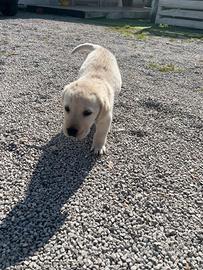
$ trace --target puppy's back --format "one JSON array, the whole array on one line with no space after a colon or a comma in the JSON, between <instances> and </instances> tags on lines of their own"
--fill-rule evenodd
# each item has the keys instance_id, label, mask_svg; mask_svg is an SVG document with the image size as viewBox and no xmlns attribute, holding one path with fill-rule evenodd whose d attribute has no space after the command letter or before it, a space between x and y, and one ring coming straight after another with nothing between
<instances>
[{"instance_id":1,"label":"puppy's back","mask_svg":"<svg viewBox=\"0 0 203 270\"><path fill-rule=\"evenodd\" d=\"M74 53L81 50L89 50L91 51L88 55L86 59L80 68L79 77L86 77L99 78L108 82L109 84L113 89L115 93L119 93L120 91L122 82L120 73L116 58L115 57L109 50L99 45L89 43L85 43L80 45L73 49L72 53Z\"/></svg>"}]
</instances>

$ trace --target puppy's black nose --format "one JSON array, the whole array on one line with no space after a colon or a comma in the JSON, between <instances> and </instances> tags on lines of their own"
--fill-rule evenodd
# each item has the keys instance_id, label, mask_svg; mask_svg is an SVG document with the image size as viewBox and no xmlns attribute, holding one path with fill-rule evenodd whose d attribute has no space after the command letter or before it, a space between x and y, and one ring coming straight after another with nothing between
<instances>
[{"instance_id":1,"label":"puppy's black nose","mask_svg":"<svg viewBox=\"0 0 203 270\"><path fill-rule=\"evenodd\" d=\"M76 137L78 130L72 127L71 127L67 129L67 132L69 136L71 136Z\"/></svg>"}]
</instances>

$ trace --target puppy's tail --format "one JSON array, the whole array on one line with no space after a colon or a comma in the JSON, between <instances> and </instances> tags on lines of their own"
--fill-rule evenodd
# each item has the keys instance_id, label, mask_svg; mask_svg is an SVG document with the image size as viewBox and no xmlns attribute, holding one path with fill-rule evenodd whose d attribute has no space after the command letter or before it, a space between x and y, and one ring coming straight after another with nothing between
<instances>
[{"instance_id":1,"label":"puppy's tail","mask_svg":"<svg viewBox=\"0 0 203 270\"><path fill-rule=\"evenodd\" d=\"M71 53L72 54L78 51L83 50L89 50L91 51L102 47L99 45L88 43L83 43L85 44L81 44L74 48Z\"/></svg>"}]
</instances>

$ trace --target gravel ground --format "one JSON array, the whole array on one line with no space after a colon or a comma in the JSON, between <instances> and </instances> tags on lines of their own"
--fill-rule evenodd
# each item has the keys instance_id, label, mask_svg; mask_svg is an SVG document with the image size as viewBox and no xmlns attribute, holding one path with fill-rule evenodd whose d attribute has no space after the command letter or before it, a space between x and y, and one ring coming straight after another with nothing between
<instances>
[{"instance_id":1,"label":"gravel ground","mask_svg":"<svg viewBox=\"0 0 203 270\"><path fill-rule=\"evenodd\" d=\"M164 270L203 270L203 202L202 195L203 173L202 155L203 151L203 43L199 40L193 41L156 37L151 37L144 42L109 31L105 27L83 24L78 19L71 22L68 18L48 15L43 16L20 12L17 17L10 19L1 17L0 32L1 55L0 66L0 129L0 178L0 269L55 269L78 270L88 269L115 270L157 269ZM68 55L74 46L84 42L91 42L100 44L110 49L117 57L123 77L123 88L115 107L113 126L108 138L108 155L98 158L90 154L92 134L81 143L64 137L61 132L62 123L61 92L64 85L76 78L78 69L84 58L83 54ZM182 71L164 73L149 67L151 63L167 64L172 63Z\"/></svg>"}]
</instances>

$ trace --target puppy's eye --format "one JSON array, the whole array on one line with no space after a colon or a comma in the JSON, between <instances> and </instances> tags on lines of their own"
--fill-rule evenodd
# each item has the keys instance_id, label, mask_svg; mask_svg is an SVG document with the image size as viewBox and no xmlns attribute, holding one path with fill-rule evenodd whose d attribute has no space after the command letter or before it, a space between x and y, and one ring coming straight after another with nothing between
<instances>
[{"instance_id":1,"label":"puppy's eye","mask_svg":"<svg viewBox=\"0 0 203 270\"><path fill-rule=\"evenodd\" d=\"M69 106L65 106L65 110L66 112L70 112L70 110Z\"/></svg>"},{"instance_id":2,"label":"puppy's eye","mask_svg":"<svg viewBox=\"0 0 203 270\"><path fill-rule=\"evenodd\" d=\"M84 116L88 116L92 114L92 112L87 110L86 109L83 113Z\"/></svg>"}]
</instances>

